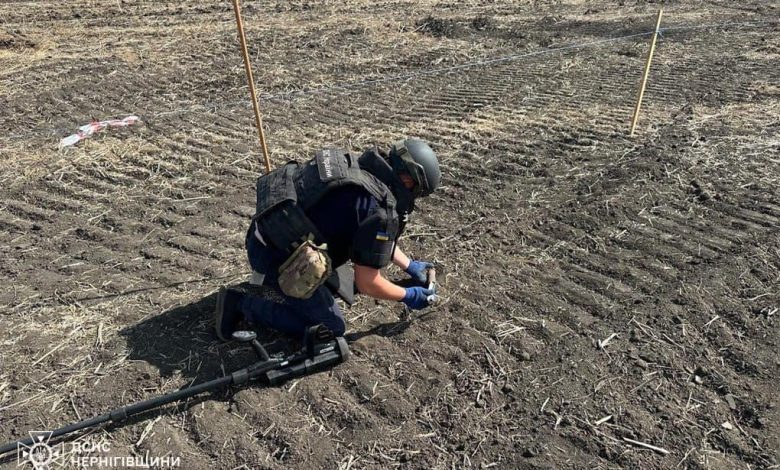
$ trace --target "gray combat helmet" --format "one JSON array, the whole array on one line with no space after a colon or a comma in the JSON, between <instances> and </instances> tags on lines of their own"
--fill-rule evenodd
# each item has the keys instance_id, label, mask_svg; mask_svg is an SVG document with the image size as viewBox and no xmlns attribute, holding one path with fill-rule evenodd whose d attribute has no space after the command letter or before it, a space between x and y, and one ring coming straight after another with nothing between
<instances>
[{"instance_id":1,"label":"gray combat helmet","mask_svg":"<svg viewBox=\"0 0 780 470\"><path fill-rule=\"evenodd\" d=\"M424 197L429 195L439 187L441 175L437 156L427 143L418 139L406 139L395 142L392 146L389 155L390 164L396 173L405 173L411 176L415 183L415 187L412 191L415 197Z\"/></svg>"}]
</instances>

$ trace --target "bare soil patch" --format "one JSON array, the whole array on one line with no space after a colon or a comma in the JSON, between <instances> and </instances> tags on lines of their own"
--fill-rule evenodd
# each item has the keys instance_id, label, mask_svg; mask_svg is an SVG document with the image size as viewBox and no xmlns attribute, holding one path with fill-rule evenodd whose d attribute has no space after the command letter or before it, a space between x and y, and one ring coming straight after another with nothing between
<instances>
[{"instance_id":1,"label":"bare soil patch","mask_svg":"<svg viewBox=\"0 0 780 470\"><path fill-rule=\"evenodd\" d=\"M421 206L402 241L406 250L440 265L443 303L403 321L399 306L363 299L347 313L354 358L333 371L270 389L247 387L161 410L123 427L99 432L118 454L180 455L184 468L675 468L770 468L777 465L780 431L777 403L780 240L778 46L777 8L771 1L670 3L637 138L625 135L647 43L642 37L433 74L434 68L650 31L657 5L652 2L519 2L480 4L421 2L248 2L245 6L247 28L275 164L305 158L322 145L355 148L411 134L429 140L442 158L444 188ZM218 343L211 330L215 291L220 285L242 283L247 276L243 240L254 202L254 180L261 169L229 2L7 2L0 4L0 195L0 278L7 287L0 295L0 441L23 437L29 429L52 428L238 368L252 358L246 350ZM57 151L56 142L89 120L142 115L144 126L94 136L71 149ZM276 351L296 346L269 333L263 337ZM674 29L714 23L731 23L717 28ZM390 75L403 79L355 85ZM666 448L665 455L635 442Z\"/></svg>"}]
</instances>

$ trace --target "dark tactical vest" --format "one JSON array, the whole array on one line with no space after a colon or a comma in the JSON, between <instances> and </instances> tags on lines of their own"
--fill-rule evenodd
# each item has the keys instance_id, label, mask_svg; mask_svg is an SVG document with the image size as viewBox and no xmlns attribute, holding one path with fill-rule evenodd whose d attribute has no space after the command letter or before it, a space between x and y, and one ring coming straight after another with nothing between
<instances>
[{"instance_id":1,"label":"dark tactical vest","mask_svg":"<svg viewBox=\"0 0 780 470\"><path fill-rule=\"evenodd\" d=\"M257 221L266 240L277 249L290 253L296 244L311 236L317 244L326 242L305 213L331 191L349 185L360 186L378 201L378 206L386 215L378 227L394 242L402 229L396 199L390 188L396 189L400 182L385 161L375 154L361 156L359 160L341 149L325 149L316 153L313 159L303 164L291 162L280 168L258 178L256 212L253 220ZM401 193L403 215L412 210L408 189ZM362 250L365 254L373 251L371 246L354 246L352 250ZM387 261L376 259L377 264ZM333 260L337 263L343 260Z\"/></svg>"}]
</instances>

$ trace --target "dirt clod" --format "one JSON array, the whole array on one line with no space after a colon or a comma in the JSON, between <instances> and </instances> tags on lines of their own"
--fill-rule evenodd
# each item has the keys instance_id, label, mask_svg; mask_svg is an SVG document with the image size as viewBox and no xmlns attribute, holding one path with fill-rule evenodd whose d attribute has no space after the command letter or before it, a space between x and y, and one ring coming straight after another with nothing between
<instances>
[{"instance_id":1,"label":"dirt clod","mask_svg":"<svg viewBox=\"0 0 780 470\"><path fill-rule=\"evenodd\" d=\"M531 458L535 457L539 455L540 451L538 447L528 447L523 450L522 455L523 457L527 458Z\"/></svg>"},{"instance_id":2,"label":"dirt clod","mask_svg":"<svg viewBox=\"0 0 780 470\"><path fill-rule=\"evenodd\" d=\"M529 361L531 358L531 354L525 351L522 351L518 356L519 360L524 361Z\"/></svg>"},{"instance_id":3,"label":"dirt clod","mask_svg":"<svg viewBox=\"0 0 780 470\"><path fill-rule=\"evenodd\" d=\"M728 405L731 410L736 410L737 408L737 404L735 399L733 395L731 394L725 394L724 398Z\"/></svg>"}]
</instances>

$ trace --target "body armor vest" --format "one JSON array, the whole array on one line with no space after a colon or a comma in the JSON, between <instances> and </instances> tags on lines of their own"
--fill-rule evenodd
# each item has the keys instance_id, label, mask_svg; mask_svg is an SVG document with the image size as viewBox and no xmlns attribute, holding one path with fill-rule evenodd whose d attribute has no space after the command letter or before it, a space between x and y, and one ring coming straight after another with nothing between
<instances>
[{"instance_id":1,"label":"body armor vest","mask_svg":"<svg viewBox=\"0 0 780 470\"><path fill-rule=\"evenodd\" d=\"M256 212L253 218L260 227L265 238L276 248L289 253L300 243L310 237L318 244L327 242L305 213L333 190L349 185L353 185L361 187L377 200L379 206L387 215L388 232L397 236L399 232L399 220L395 197L389 186L394 182L387 180L387 175L383 175L381 179L367 169L363 169L358 160L345 151L338 149L325 149L316 153L313 159L303 164L291 162L257 179L257 193Z\"/></svg>"}]
</instances>

